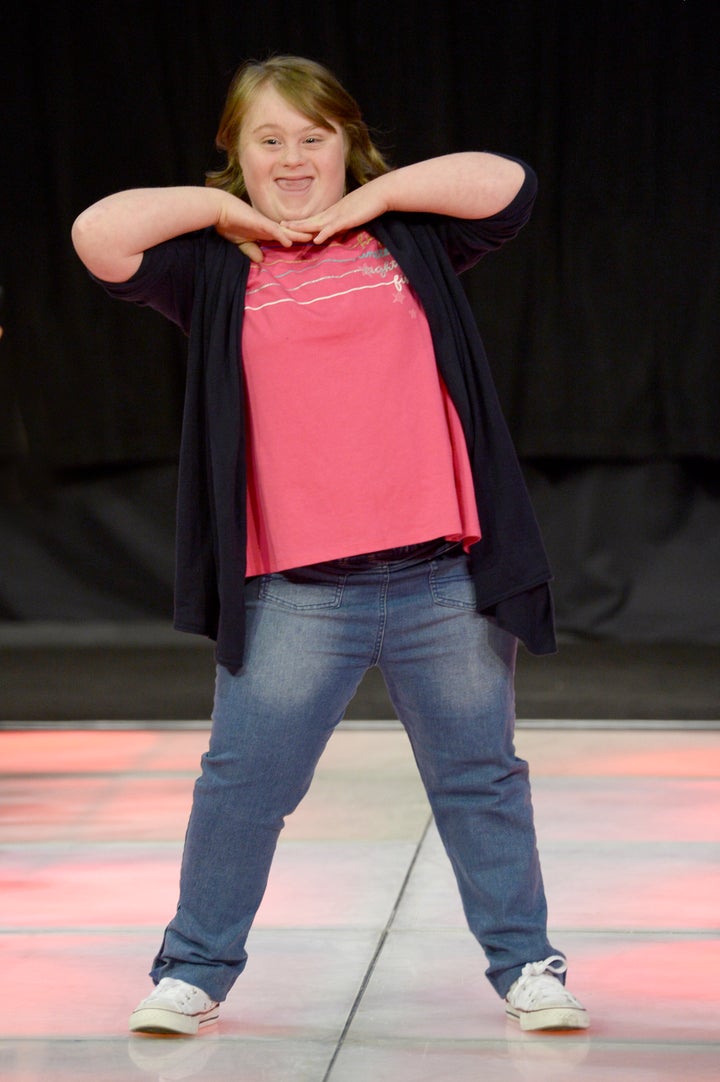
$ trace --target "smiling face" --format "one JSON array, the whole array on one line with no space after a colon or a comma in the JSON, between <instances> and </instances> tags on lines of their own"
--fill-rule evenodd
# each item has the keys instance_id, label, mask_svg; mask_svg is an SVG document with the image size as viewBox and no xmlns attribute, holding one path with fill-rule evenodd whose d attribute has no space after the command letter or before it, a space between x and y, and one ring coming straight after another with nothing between
<instances>
[{"instance_id":1,"label":"smiling face","mask_svg":"<svg viewBox=\"0 0 720 1082\"><path fill-rule=\"evenodd\" d=\"M319 125L294 108L270 83L259 88L244 118L240 132L238 157L249 199L255 209L275 221L302 219L321 212L339 200L344 194L346 178L345 158L346 152L344 133L336 126L330 128Z\"/></svg>"}]
</instances>

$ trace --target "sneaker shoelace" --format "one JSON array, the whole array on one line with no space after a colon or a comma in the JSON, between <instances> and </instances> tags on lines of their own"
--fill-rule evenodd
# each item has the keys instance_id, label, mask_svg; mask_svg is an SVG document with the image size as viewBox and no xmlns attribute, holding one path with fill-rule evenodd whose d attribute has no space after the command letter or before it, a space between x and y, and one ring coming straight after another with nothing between
<instances>
[{"instance_id":1,"label":"sneaker shoelace","mask_svg":"<svg viewBox=\"0 0 720 1082\"><path fill-rule=\"evenodd\" d=\"M180 980L172 978L166 978L167 983L163 985L162 994L173 1000L179 1006L188 1005L197 994L207 1000L208 998L203 991Z\"/></svg>"},{"instance_id":2,"label":"sneaker shoelace","mask_svg":"<svg viewBox=\"0 0 720 1082\"><path fill-rule=\"evenodd\" d=\"M552 1000L556 1005L559 998L563 998L569 1003L575 1003L574 999L557 978L567 970L567 962L560 956L552 956L546 960L525 965L516 983L516 991L521 992L528 1005L534 1007L541 1006L544 1000Z\"/></svg>"}]
</instances>

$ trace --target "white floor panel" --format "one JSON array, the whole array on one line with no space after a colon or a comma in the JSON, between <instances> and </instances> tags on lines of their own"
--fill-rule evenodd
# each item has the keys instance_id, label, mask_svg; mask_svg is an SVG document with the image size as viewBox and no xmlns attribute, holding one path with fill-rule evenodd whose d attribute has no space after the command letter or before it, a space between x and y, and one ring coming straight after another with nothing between
<instances>
[{"instance_id":1,"label":"white floor panel","mask_svg":"<svg viewBox=\"0 0 720 1082\"><path fill-rule=\"evenodd\" d=\"M3 989L4 1007L0 1021L0 1038L107 1038L127 1035L128 1016L139 1000L149 993L153 985L146 975L160 941L156 934L123 931L90 934L46 933L13 938L3 944ZM267 931L254 930L248 945L249 962L245 973L221 1008L221 1031L231 1036L337 1040L372 959L379 937L376 930L326 929L318 931L276 929Z\"/></svg>"},{"instance_id":2,"label":"white floor panel","mask_svg":"<svg viewBox=\"0 0 720 1082\"><path fill-rule=\"evenodd\" d=\"M566 1079L597 1082L717 1082L719 1062L716 1047L656 1047L600 1045L583 1036L548 1037L535 1035L524 1039L510 1033L503 1042L470 1041L460 1046L396 1040L390 1045L344 1043L331 1076L333 1082L385 1082L474 1082L561 1082Z\"/></svg>"},{"instance_id":3,"label":"white floor panel","mask_svg":"<svg viewBox=\"0 0 720 1082\"><path fill-rule=\"evenodd\" d=\"M184 730L20 732L0 733L0 944L4 974L0 990L0 1078L5 1082L130 1082L189 1078L212 1082L493 1082L577 1080L589 1082L716 1082L720 1075L720 921L720 731L548 729L518 730L518 751L531 762L539 843L549 901L551 940L569 954L569 985L591 1011L591 1030L578 1034L522 1034L484 977L485 958L466 927L451 870L433 826L406 737L401 731L353 728L336 733L325 752L309 795L286 826L263 904L248 944L250 963L222 1008L220 1024L194 1039L130 1037L127 1015L150 988L147 970L176 901L180 853L195 774L208 734Z\"/></svg>"},{"instance_id":4,"label":"white floor panel","mask_svg":"<svg viewBox=\"0 0 720 1082\"><path fill-rule=\"evenodd\" d=\"M181 852L180 844L93 843L80 846L48 845L21 846L17 843L5 849L0 870L0 929L27 930L121 927L132 929L164 927L176 909ZM274 861L266 894L256 920L256 927L383 927L398 895L417 845L403 842L343 841L282 843Z\"/></svg>"},{"instance_id":5,"label":"white floor panel","mask_svg":"<svg viewBox=\"0 0 720 1082\"><path fill-rule=\"evenodd\" d=\"M540 851L551 925L557 928L633 931L668 929L717 933L720 928L720 852L717 844L676 842L631 843L621 840L543 844L540 839ZM423 845L394 922L397 928L463 928L466 924L451 867L433 826Z\"/></svg>"},{"instance_id":6,"label":"white floor panel","mask_svg":"<svg viewBox=\"0 0 720 1082\"><path fill-rule=\"evenodd\" d=\"M627 936L552 932L569 958L568 986L587 1006L593 1022L590 1038L605 1042L703 1043L717 1037L716 1025L717 1005L720 1000L720 940L666 935ZM458 931L433 935L424 930L390 933L349 1032L352 1038L366 1043L370 1038L391 1041L396 1037L429 1042L495 1040L519 1031L505 1016L502 1002L483 976L485 960L472 939Z\"/></svg>"}]
</instances>

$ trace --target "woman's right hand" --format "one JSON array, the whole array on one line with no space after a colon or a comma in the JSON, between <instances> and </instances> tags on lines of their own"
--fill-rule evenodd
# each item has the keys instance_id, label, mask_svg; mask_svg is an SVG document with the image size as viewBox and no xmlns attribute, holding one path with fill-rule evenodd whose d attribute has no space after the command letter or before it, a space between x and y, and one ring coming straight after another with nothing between
<instances>
[{"instance_id":1,"label":"woman's right hand","mask_svg":"<svg viewBox=\"0 0 720 1082\"><path fill-rule=\"evenodd\" d=\"M220 234L239 246L252 260L261 261L262 254L258 241L275 240L286 246L310 241L311 236L306 230L281 225L265 217L244 201L226 192L208 187L192 186L125 190L103 198L78 215L73 224L72 239L78 256L92 273L103 280L117 282L128 280L139 267L145 250L171 238L213 225Z\"/></svg>"},{"instance_id":2,"label":"woman's right hand","mask_svg":"<svg viewBox=\"0 0 720 1082\"><path fill-rule=\"evenodd\" d=\"M230 195L222 204L215 227L217 232L230 242L235 244L254 262L263 262L263 253L259 242L265 240L276 241L289 248L293 243L308 243L312 238L312 234L306 231L280 224L262 214L243 200Z\"/></svg>"}]
</instances>

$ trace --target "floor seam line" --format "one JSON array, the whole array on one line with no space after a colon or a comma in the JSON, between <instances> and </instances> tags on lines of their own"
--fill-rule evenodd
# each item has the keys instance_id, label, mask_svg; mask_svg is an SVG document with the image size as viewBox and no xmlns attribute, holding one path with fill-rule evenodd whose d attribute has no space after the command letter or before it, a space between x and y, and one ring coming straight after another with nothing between
<instances>
[{"instance_id":1,"label":"floor seam line","mask_svg":"<svg viewBox=\"0 0 720 1082\"><path fill-rule=\"evenodd\" d=\"M329 1082L331 1075L340 1052L351 1028L360 1005L374 972L383 949L396 918L399 907L402 901L422 848L433 822L433 818L431 814L427 820L424 828L406 872L391 911L380 936L374 952L349 1012L333 1053L321 1082Z\"/></svg>"}]
</instances>

